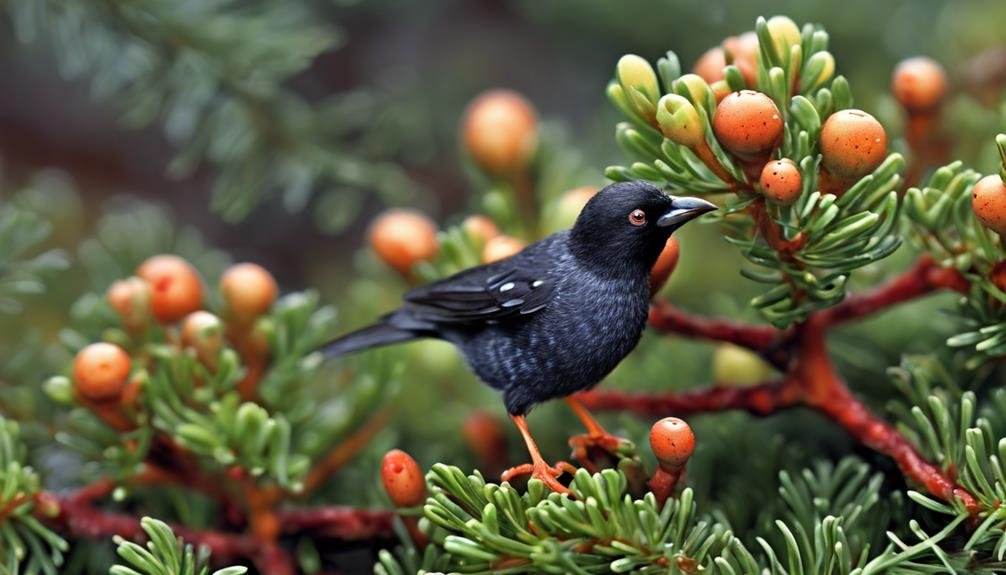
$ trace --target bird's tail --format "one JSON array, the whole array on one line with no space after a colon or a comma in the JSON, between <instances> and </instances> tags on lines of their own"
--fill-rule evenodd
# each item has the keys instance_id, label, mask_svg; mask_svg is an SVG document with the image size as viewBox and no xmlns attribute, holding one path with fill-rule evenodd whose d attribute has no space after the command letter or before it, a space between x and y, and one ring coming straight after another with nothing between
<instances>
[{"instance_id":1,"label":"bird's tail","mask_svg":"<svg viewBox=\"0 0 1006 575\"><path fill-rule=\"evenodd\" d=\"M415 332L394 327L384 323L378 323L339 337L324 345L322 351L326 358L334 358L365 349L407 341L419 337Z\"/></svg>"}]
</instances>

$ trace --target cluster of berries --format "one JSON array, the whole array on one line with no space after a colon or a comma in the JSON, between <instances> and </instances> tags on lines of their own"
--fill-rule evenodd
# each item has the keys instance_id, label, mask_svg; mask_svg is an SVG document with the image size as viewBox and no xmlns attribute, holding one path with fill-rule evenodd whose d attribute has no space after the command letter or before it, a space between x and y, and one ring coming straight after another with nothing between
<instances>
[{"instance_id":1,"label":"cluster of berries","mask_svg":"<svg viewBox=\"0 0 1006 575\"><path fill-rule=\"evenodd\" d=\"M203 281L194 267L180 256L158 255L147 260L137 268L135 276L114 283L107 292L107 300L129 333L142 336L155 322L164 329L165 339L185 349L191 349L199 360L209 369L215 369L217 359L228 340L234 347L261 357L268 353L268 343L263 335L254 329L255 321L270 309L278 294L277 282L268 271L256 264L242 263L231 266L222 276L219 288L225 308L220 317L203 309L204 293ZM86 402L129 404L139 391L141 379L131 379L133 360L126 350L114 343L98 342L84 347L77 353L73 366L73 383L78 397Z\"/></svg>"},{"instance_id":2,"label":"cluster of berries","mask_svg":"<svg viewBox=\"0 0 1006 575\"><path fill-rule=\"evenodd\" d=\"M726 80L726 69L729 64L738 69L749 87L755 86L757 79L759 44L757 36L751 32L741 36L728 38L723 44L708 51L698 60L692 73L675 79L672 93L660 95L657 73L644 58L627 54L617 64L616 75L619 86L641 117L646 119L670 141L690 149L720 177L729 182L732 178L713 157L706 139L706 118L711 118L712 132L720 146L735 159L752 181L757 181L757 189L769 202L789 206L799 198L805 186L800 167L791 158L775 157L785 134L783 115L770 95L750 89L732 91ZM873 116L860 110L847 109L833 112L820 129L819 144L822 160L819 174L819 187L826 193L840 194L858 180L878 167L887 156L887 138L883 127ZM766 22L777 53L787 54L802 41L800 30L790 18L778 16ZM834 58L826 51L814 53L803 69L817 72L810 84L818 87L831 79L835 69ZM921 100L918 91L906 90L906 97Z\"/></svg>"}]
</instances>

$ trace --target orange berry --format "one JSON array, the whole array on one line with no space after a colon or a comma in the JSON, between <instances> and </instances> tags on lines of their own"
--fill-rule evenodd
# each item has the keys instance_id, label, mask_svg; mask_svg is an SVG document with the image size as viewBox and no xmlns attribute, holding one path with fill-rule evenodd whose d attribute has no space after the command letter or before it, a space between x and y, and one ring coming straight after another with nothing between
<instances>
[{"instance_id":1,"label":"orange berry","mask_svg":"<svg viewBox=\"0 0 1006 575\"><path fill-rule=\"evenodd\" d=\"M724 80L720 80L713 83L710 86L717 104L721 103L726 97L732 93L728 83Z\"/></svg>"},{"instance_id":2,"label":"orange berry","mask_svg":"<svg viewBox=\"0 0 1006 575\"><path fill-rule=\"evenodd\" d=\"M726 150L744 160L752 160L771 153L779 143L784 132L782 117L777 107L770 97L763 93L750 90L743 90L726 96L717 107L714 117L713 128L716 137Z\"/></svg>"},{"instance_id":3,"label":"orange berry","mask_svg":"<svg viewBox=\"0 0 1006 575\"><path fill-rule=\"evenodd\" d=\"M223 325L220 319L212 313L200 310L188 315L184 320L182 326L182 343L195 349L198 356L202 361L206 362L214 360L222 348L224 343Z\"/></svg>"},{"instance_id":4,"label":"orange berry","mask_svg":"<svg viewBox=\"0 0 1006 575\"><path fill-rule=\"evenodd\" d=\"M197 271L183 258L172 255L160 255L149 258L137 269L137 275L148 283L150 287L151 309L157 320L163 323L174 323L186 315L199 309L202 303L202 285Z\"/></svg>"},{"instance_id":5,"label":"orange berry","mask_svg":"<svg viewBox=\"0 0 1006 575\"><path fill-rule=\"evenodd\" d=\"M468 446L481 462L491 464L501 464L506 458L506 437L500 422L494 417L485 411L481 410L475 410L465 419L462 428L463 436Z\"/></svg>"},{"instance_id":6,"label":"orange berry","mask_svg":"<svg viewBox=\"0 0 1006 575\"><path fill-rule=\"evenodd\" d=\"M126 327L135 328L143 325L148 319L150 312L150 287L148 283L139 277L134 276L127 279L115 281L107 292L107 299L110 305L120 317Z\"/></svg>"},{"instance_id":7,"label":"orange berry","mask_svg":"<svg viewBox=\"0 0 1006 575\"><path fill-rule=\"evenodd\" d=\"M492 90L483 93L470 103L465 113L462 125L463 138L467 149L476 163L489 174L499 177L510 176L525 171L536 150L538 138L536 113L531 104L521 95L511 90Z\"/></svg>"},{"instance_id":8,"label":"orange berry","mask_svg":"<svg viewBox=\"0 0 1006 575\"><path fill-rule=\"evenodd\" d=\"M278 288L275 280L271 274L263 267L253 263L241 263L229 267L222 276L220 283L220 292L231 314L242 323L247 323L268 311L278 295Z\"/></svg>"},{"instance_id":9,"label":"orange berry","mask_svg":"<svg viewBox=\"0 0 1006 575\"><path fill-rule=\"evenodd\" d=\"M490 263L507 258L521 251L526 245L523 241L510 236L500 235L487 242L482 251L481 258L483 263Z\"/></svg>"},{"instance_id":10,"label":"orange berry","mask_svg":"<svg viewBox=\"0 0 1006 575\"><path fill-rule=\"evenodd\" d=\"M871 172L881 164L887 155L886 134L883 127L872 115L857 109L848 109L833 113L823 125L820 136L820 148L822 156L822 164L827 171L842 178L860 177Z\"/></svg>"},{"instance_id":11,"label":"orange berry","mask_svg":"<svg viewBox=\"0 0 1006 575\"><path fill-rule=\"evenodd\" d=\"M972 208L975 215L985 227L1000 234L1006 234L1006 186L999 175L993 174L984 177L975 184L972 191Z\"/></svg>"},{"instance_id":12,"label":"orange berry","mask_svg":"<svg viewBox=\"0 0 1006 575\"><path fill-rule=\"evenodd\" d=\"M693 68L693 72L704 79L710 84L723 80L725 76L723 70L727 66L725 53L722 47L716 46L703 53L696 62Z\"/></svg>"},{"instance_id":13,"label":"orange berry","mask_svg":"<svg viewBox=\"0 0 1006 575\"><path fill-rule=\"evenodd\" d=\"M483 244L501 234L498 226L488 217L481 215L470 215L463 221L462 226L465 231L471 238L475 239Z\"/></svg>"},{"instance_id":14,"label":"orange berry","mask_svg":"<svg viewBox=\"0 0 1006 575\"><path fill-rule=\"evenodd\" d=\"M680 249L678 240L671 236L667 241L656 262L651 270L649 279L650 293L651 297L657 293L663 286L674 270L679 259Z\"/></svg>"},{"instance_id":15,"label":"orange berry","mask_svg":"<svg viewBox=\"0 0 1006 575\"><path fill-rule=\"evenodd\" d=\"M396 507L415 507L422 504L426 498L426 486L422 470L414 459L402 450L394 449L385 454L382 460L381 475L383 486Z\"/></svg>"},{"instance_id":16,"label":"orange berry","mask_svg":"<svg viewBox=\"0 0 1006 575\"><path fill-rule=\"evenodd\" d=\"M651 448L661 467L670 470L679 469L687 463L695 448L695 437L689 425L683 420L673 417L667 417L656 422L651 428L649 436Z\"/></svg>"},{"instance_id":17,"label":"orange berry","mask_svg":"<svg viewBox=\"0 0 1006 575\"><path fill-rule=\"evenodd\" d=\"M765 164L760 176L759 182L762 194L772 202L783 205L790 205L798 199L802 190L802 176L796 163L786 157L782 159L771 161Z\"/></svg>"},{"instance_id":18,"label":"orange berry","mask_svg":"<svg viewBox=\"0 0 1006 575\"><path fill-rule=\"evenodd\" d=\"M757 34L750 30L739 36L729 37L723 41L723 49L732 59L731 63L738 68L745 80L748 87L755 87L757 78L757 60L760 49Z\"/></svg>"},{"instance_id":19,"label":"orange berry","mask_svg":"<svg viewBox=\"0 0 1006 575\"><path fill-rule=\"evenodd\" d=\"M394 209L380 214L372 223L369 234L371 246L380 259L403 274L409 272L417 262L432 260L438 253L437 230L432 220L417 211Z\"/></svg>"},{"instance_id":20,"label":"orange berry","mask_svg":"<svg viewBox=\"0 0 1006 575\"><path fill-rule=\"evenodd\" d=\"M592 186L582 186L565 192L561 197L559 201L565 208L575 209L577 215L581 211L588 201L596 195L598 191L596 187Z\"/></svg>"},{"instance_id":21,"label":"orange berry","mask_svg":"<svg viewBox=\"0 0 1006 575\"><path fill-rule=\"evenodd\" d=\"M120 395L127 383L131 368L131 358L122 348L114 344L101 342L91 344L80 350L76 355L73 366L73 378L77 389L84 398L98 401L115 399Z\"/></svg>"},{"instance_id":22,"label":"orange berry","mask_svg":"<svg viewBox=\"0 0 1006 575\"><path fill-rule=\"evenodd\" d=\"M938 63L928 57L913 57L903 61L896 67L892 77L892 91L894 96L908 112L923 112L931 110L940 104L947 91L947 80L945 71Z\"/></svg>"},{"instance_id":23,"label":"orange berry","mask_svg":"<svg viewBox=\"0 0 1006 575\"><path fill-rule=\"evenodd\" d=\"M996 287L1000 290L1006 292L1006 261L1000 261L994 266L989 275L989 278Z\"/></svg>"},{"instance_id":24,"label":"orange berry","mask_svg":"<svg viewBox=\"0 0 1006 575\"><path fill-rule=\"evenodd\" d=\"M597 188L590 186L584 186L567 191L562 195L554 205L554 209L551 213L549 218L548 225L549 231L557 231L571 227L577 219L580 213L589 200L597 193Z\"/></svg>"}]
</instances>

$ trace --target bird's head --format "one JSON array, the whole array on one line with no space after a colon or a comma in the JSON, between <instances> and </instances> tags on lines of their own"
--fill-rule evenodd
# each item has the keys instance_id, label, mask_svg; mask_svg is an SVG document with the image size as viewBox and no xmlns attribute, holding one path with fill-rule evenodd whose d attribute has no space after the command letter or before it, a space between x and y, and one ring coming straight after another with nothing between
<instances>
[{"instance_id":1,"label":"bird's head","mask_svg":"<svg viewBox=\"0 0 1006 575\"><path fill-rule=\"evenodd\" d=\"M650 184L640 181L632 181L609 185L597 193L583 208L571 231L572 248L575 254L600 266L618 269L630 264L640 264L648 272L664 247L669 236L679 227L701 215L716 209L716 205L698 198L669 196Z\"/></svg>"}]
</instances>

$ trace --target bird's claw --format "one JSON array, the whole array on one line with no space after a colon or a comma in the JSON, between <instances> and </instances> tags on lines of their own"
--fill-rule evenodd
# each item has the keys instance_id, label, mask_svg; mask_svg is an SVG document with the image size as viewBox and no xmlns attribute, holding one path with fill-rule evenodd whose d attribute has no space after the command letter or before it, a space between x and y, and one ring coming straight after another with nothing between
<instances>
[{"instance_id":1,"label":"bird's claw","mask_svg":"<svg viewBox=\"0 0 1006 575\"><path fill-rule=\"evenodd\" d=\"M510 481L518 476L528 475L532 478L540 480L553 491L563 494L572 495L572 492L565 486L556 479L564 473L575 474L576 467L565 461L558 461L551 467L544 463L528 463L509 468L501 474L501 481Z\"/></svg>"},{"instance_id":2,"label":"bird's claw","mask_svg":"<svg viewBox=\"0 0 1006 575\"><path fill-rule=\"evenodd\" d=\"M632 442L626 439L605 432L603 433L591 433L578 435L574 436L569 439L569 444L573 449L573 457L582 462L583 461L589 460L589 450L596 448L617 456L627 451L631 452L634 446Z\"/></svg>"}]
</instances>

